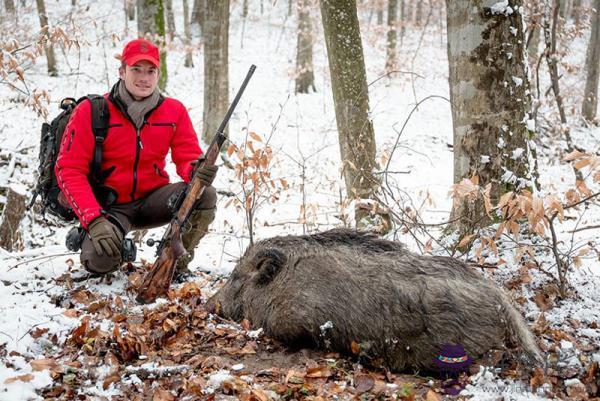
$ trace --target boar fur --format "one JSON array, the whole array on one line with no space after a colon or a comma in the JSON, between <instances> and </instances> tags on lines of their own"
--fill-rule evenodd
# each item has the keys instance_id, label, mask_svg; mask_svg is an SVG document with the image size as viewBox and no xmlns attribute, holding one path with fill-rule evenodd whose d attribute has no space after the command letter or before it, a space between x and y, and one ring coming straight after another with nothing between
<instances>
[{"instance_id":1,"label":"boar fur","mask_svg":"<svg viewBox=\"0 0 600 401\"><path fill-rule=\"evenodd\" d=\"M475 358L494 348L502 348L508 340L521 346L527 360L541 367L544 361L532 335L507 294L473 268L454 258L435 256L422 256L411 252L401 243L379 239L374 235L346 229L336 229L314 235L275 237L261 241L248 248L226 283L207 303L207 308L237 322L247 318L255 328L262 327L266 334L290 346L317 346L350 355L358 343L361 354L393 370L400 371L410 368L435 370L434 360L445 343L462 344L470 357Z\"/></svg>"}]
</instances>

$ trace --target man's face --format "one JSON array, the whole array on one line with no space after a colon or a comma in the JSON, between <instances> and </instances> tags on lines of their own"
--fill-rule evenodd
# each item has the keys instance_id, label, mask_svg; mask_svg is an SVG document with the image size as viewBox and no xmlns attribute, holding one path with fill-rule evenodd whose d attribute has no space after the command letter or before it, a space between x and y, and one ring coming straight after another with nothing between
<instances>
[{"instance_id":1,"label":"man's face","mask_svg":"<svg viewBox=\"0 0 600 401\"><path fill-rule=\"evenodd\" d=\"M124 81L126 88L135 100L140 100L152 94L158 83L159 72L158 68L151 63L145 60L143 60L136 63L132 66L119 67L119 76Z\"/></svg>"}]
</instances>

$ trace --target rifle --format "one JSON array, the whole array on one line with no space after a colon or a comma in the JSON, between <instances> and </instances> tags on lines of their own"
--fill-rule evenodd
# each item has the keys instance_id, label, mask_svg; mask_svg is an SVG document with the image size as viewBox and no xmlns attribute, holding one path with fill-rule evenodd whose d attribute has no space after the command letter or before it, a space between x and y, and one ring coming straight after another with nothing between
<instances>
[{"instance_id":1,"label":"rifle","mask_svg":"<svg viewBox=\"0 0 600 401\"><path fill-rule=\"evenodd\" d=\"M204 192L205 186L201 183L197 168L191 179L185 192L185 196L175 214L158 246L157 253L157 258L149 272L147 273L138 289L137 301L141 303L151 303L159 296L165 294L170 287L177 261L187 254L181 240L182 227L185 227L196 202ZM246 77L237 93L207 150L205 155L200 156L197 162L198 167L205 165L214 165L226 138L223 132L248 82L256 69L256 65L251 65Z\"/></svg>"}]
</instances>

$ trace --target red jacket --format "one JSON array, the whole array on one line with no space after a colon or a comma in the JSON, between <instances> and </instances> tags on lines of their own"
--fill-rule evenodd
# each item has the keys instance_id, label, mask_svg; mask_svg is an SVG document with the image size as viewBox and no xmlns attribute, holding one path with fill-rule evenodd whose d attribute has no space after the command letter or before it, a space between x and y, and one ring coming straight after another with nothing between
<instances>
[{"instance_id":1,"label":"red jacket","mask_svg":"<svg viewBox=\"0 0 600 401\"><path fill-rule=\"evenodd\" d=\"M191 162L196 160L202 153L199 143L188 113L182 103L174 99L162 97L155 109L146 114L145 122L139 132L124 111L125 107L112 93L104 96L108 99L110 116L108 133L102 148L102 172L115 167L103 184L115 190L117 195L116 203L126 203L145 197L151 192L169 183L169 178L165 170L167 152L171 149L171 157L177 168L177 174L187 183L192 168ZM55 171L59 186L85 229L97 217L101 215L102 207L95 198L88 180L94 150L95 142L91 127L91 103L86 99L76 107L64 132Z\"/></svg>"}]
</instances>

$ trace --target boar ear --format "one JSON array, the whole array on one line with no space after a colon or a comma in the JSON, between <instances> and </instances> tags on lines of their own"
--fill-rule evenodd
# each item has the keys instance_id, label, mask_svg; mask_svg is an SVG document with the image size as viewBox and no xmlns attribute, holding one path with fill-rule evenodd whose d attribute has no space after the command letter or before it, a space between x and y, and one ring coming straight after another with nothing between
<instances>
[{"instance_id":1,"label":"boar ear","mask_svg":"<svg viewBox=\"0 0 600 401\"><path fill-rule=\"evenodd\" d=\"M256 266L257 274L255 278L256 285L265 285L271 282L287 261L287 257L280 251L275 249L266 249L256 253L254 266Z\"/></svg>"}]
</instances>

